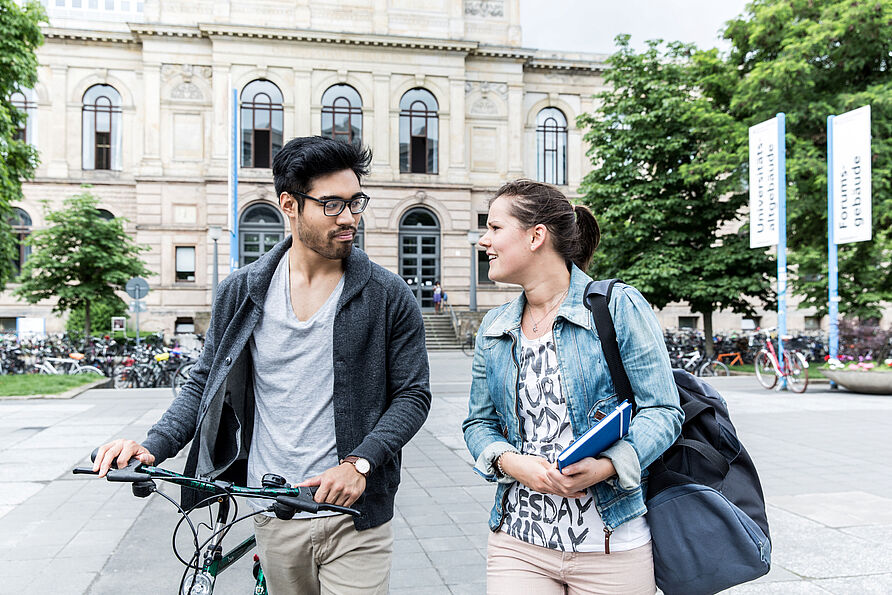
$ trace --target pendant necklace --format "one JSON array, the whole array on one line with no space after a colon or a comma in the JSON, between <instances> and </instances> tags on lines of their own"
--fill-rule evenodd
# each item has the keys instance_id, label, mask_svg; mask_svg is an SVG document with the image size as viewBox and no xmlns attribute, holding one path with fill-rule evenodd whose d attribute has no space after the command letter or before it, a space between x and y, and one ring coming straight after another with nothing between
<instances>
[{"instance_id":1,"label":"pendant necklace","mask_svg":"<svg viewBox=\"0 0 892 595\"><path fill-rule=\"evenodd\" d=\"M528 305L529 316L532 322L532 326L533 332L538 333L538 324L542 323L549 315L553 311L554 311L567 295L569 291L569 286L568 289L563 293L558 301L540 318L538 322L534 319L531 306Z\"/></svg>"}]
</instances>

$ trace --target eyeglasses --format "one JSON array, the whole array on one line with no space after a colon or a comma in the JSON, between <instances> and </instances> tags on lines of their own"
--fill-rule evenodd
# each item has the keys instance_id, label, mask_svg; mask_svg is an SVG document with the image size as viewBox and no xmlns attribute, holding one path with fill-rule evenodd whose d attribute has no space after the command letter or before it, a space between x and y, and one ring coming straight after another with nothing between
<instances>
[{"instance_id":1,"label":"eyeglasses","mask_svg":"<svg viewBox=\"0 0 892 595\"><path fill-rule=\"evenodd\" d=\"M333 198L319 199L304 193L295 191L291 193L316 202L323 205L323 211L326 216L335 217L341 214L345 207L349 205L350 212L353 214L360 214L365 210L369 202L370 197L364 193L357 193L352 199Z\"/></svg>"}]
</instances>

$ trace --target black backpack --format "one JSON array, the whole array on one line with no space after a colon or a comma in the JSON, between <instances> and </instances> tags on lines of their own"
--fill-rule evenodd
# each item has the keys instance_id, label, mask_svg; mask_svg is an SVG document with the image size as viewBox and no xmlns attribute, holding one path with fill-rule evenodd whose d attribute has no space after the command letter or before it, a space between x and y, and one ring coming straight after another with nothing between
<instances>
[{"instance_id":1,"label":"black backpack","mask_svg":"<svg viewBox=\"0 0 892 595\"><path fill-rule=\"evenodd\" d=\"M648 509L647 518L652 536L656 583L666 595L712 593L763 576L770 568L771 547L764 497L753 461L738 439L724 400L714 388L683 370L675 369L673 373L685 417L679 438L648 469L646 504ZM592 313L617 394L634 404L632 388L623 366L608 305L611 291L617 279L591 282L586 288L583 303Z\"/></svg>"}]
</instances>

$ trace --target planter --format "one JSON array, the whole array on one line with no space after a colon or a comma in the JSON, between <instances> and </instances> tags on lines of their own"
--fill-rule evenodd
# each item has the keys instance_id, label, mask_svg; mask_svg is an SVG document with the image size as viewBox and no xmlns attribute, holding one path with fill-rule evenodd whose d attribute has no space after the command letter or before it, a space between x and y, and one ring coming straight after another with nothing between
<instances>
[{"instance_id":1,"label":"planter","mask_svg":"<svg viewBox=\"0 0 892 595\"><path fill-rule=\"evenodd\" d=\"M870 394L885 395L892 395L892 373L888 372L849 370L840 370L822 369L821 372L825 377L853 392Z\"/></svg>"}]
</instances>

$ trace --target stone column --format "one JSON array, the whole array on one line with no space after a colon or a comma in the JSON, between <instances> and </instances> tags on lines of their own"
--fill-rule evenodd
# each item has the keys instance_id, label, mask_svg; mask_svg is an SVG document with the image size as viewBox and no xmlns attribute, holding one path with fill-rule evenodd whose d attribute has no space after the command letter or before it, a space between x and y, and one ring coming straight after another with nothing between
<instances>
[{"instance_id":1,"label":"stone column","mask_svg":"<svg viewBox=\"0 0 892 595\"><path fill-rule=\"evenodd\" d=\"M525 116L523 112L523 83L509 83L508 98L508 179L522 177L524 172L523 161L523 144L525 128Z\"/></svg>"},{"instance_id":2,"label":"stone column","mask_svg":"<svg viewBox=\"0 0 892 595\"><path fill-rule=\"evenodd\" d=\"M161 140L161 94L160 90L161 84L160 63L144 63L143 70L144 100L141 107L144 114L144 134L143 153L140 165L140 174L146 176L160 176L162 172L160 153Z\"/></svg>"},{"instance_id":3,"label":"stone column","mask_svg":"<svg viewBox=\"0 0 892 595\"><path fill-rule=\"evenodd\" d=\"M373 175L378 177L388 170L387 178L391 177L389 172L390 162L391 144L398 141L390 137L390 74L374 74L373 124L374 130L370 144L376 148L374 152Z\"/></svg>"},{"instance_id":4,"label":"stone column","mask_svg":"<svg viewBox=\"0 0 892 595\"><path fill-rule=\"evenodd\" d=\"M296 137L312 135L311 111L312 75L311 71L294 71L294 128Z\"/></svg>"},{"instance_id":5,"label":"stone column","mask_svg":"<svg viewBox=\"0 0 892 595\"><path fill-rule=\"evenodd\" d=\"M465 78L450 77L449 81L450 95L450 120L448 133L450 142L449 167L449 181L465 181L467 177L467 170L465 158L466 152L466 141L465 116L466 112L465 99Z\"/></svg>"},{"instance_id":6,"label":"stone column","mask_svg":"<svg viewBox=\"0 0 892 595\"><path fill-rule=\"evenodd\" d=\"M48 128L52 131L49 136L55 139L66 139L59 142L51 142L46 149L47 175L52 178L67 178L69 170L67 149L76 149L77 160L81 160L81 138L80 127L77 133L71 132L77 139L70 139L67 124L69 108L68 106L67 65L51 65L51 79L48 85L50 108L47 112L48 116ZM80 118L80 109L72 106L71 111L77 110Z\"/></svg>"},{"instance_id":7,"label":"stone column","mask_svg":"<svg viewBox=\"0 0 892 595\"><path fill-rule=\"evenodd\" d=\"M217 63L212 67L213 111L212 139L210 155L210 164L208 174L215 177L227 177L229 169L229 156L232 132L230 126L230 117L232 112L230 83L229 79L230 65Z\"/></svg>"}]
</instances>

